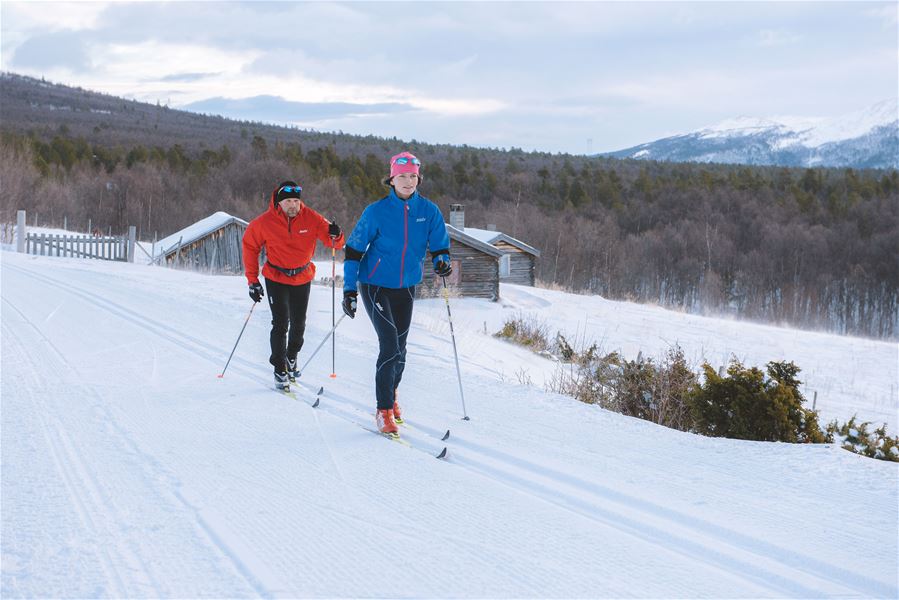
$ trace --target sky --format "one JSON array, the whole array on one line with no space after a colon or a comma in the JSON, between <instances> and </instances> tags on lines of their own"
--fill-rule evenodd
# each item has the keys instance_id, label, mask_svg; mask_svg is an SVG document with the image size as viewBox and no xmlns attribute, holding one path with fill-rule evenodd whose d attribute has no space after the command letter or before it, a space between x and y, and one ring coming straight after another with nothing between
<instances>
[{"instance_id":1,"label":"sky","mask_svg":"<svg viewBox=\"0 0 899 600\"><path fill-rule=\"evenodd\" d=\"M733 117L827 118L857 111L899 94L899 5L894 2L91 2L3 2L0 6L0 69L130 98L201 112L315 129L432 142L579 154L612 151L706 127Z\"/></svg>"}]
</instances>

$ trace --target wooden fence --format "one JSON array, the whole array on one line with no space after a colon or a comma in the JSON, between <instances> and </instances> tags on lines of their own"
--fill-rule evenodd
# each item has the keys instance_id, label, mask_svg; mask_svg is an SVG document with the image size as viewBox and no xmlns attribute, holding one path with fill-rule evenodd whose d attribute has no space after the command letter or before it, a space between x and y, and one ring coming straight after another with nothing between
<instances>
[{"instance_id":1,"label":"wooden fence","mask_svg":"<svg viewBox=\"0 0 899 600\"><path fill-rule=\"evenodd\" d=\"M135 226L130 226L128 236L115 236L69 235L38 233L28 233L25 224L25 211L20 210L17 215L16 238L17 252L45 256L74 257L129 262L134 262L134 251L136 244Z\"/></svg>"},{"instance_id":2,"label":"wooden fence","mask_svg":"<svg viewBox=\"0 0 899 600\"><path fill-rule=\"evenodd\" d=\"M43 256L75 257L119 261L129 261L128 238L124 237L104 236L41 234L30 233L25 236L25 253Z\"/></svg>"}]
</instances>

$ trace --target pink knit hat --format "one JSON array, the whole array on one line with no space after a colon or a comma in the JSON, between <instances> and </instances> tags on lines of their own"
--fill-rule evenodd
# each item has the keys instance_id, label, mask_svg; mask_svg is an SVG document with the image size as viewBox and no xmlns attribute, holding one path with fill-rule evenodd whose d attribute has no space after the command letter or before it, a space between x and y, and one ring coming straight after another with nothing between
<instances>
[{"instance_id":1,"label":"pink knit hat","mask_svg":"<svg viewBox=\"0 0 899 600\"><path fill-rule=\"evenodd\" d=\"M390 158L390 179L402 173L412 173L419 174L421 162L415 156L408 152L403 152Z\"/></svg>"}]
</instances>

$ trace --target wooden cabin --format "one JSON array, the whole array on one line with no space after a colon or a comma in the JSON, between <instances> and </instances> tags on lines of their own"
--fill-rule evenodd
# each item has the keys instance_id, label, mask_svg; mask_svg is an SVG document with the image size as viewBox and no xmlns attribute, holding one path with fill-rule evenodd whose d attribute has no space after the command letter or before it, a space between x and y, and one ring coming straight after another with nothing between
<instances>
[{"instance_id":1,"label":"wooden cabin","mask_svg":"<svg viewBox=\"0 0 899 600\"><path fill-rule=\"evenodd\" d=\"M446 225L450 241L450 254L453 272L447 279L447 284L453 292L463 297L484 298L496 302L499 298L499 261L503 253L493 246L482 242L450 225ZM424 261L423 270L424 275L421 286L421 295L426 296L439 294L442 288L442 279L434 274L431 256L427 255Z\"/></svg>"},{"instance_id":2,"label":"wooden cabin","mask_svg":"<svg viewBox=\"0 0 899 600\"><path fill-rule=\"evenodd\" d=\"M499 282L531 286L535 286L535 275L536 259L540 257L540 251L533 247L517 239L496 230L491 225L486 229L481 229L465 227L464 220L464 209L461 205L455 204L450 207L450 223L458 230L479 241L495 248L502 253L499 263Z\"/></svg>"},{"instance_id":3,"label":"wooden cabin","mask_svg":"<svg viewBox=\"0 0 899 600\"><path fill-rule=\"evenodd\" d=\"M197 270L206 272L238 274L243 273L242 239L249 222L222 212L217 212L157 242L154 260L172 267Z\"/></svg>"}]
</instances>

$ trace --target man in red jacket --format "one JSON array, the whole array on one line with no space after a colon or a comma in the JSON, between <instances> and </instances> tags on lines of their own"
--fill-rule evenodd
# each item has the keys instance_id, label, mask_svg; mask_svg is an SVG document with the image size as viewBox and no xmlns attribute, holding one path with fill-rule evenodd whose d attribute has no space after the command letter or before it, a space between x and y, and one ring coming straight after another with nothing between
<instances>
[{"instance_id":1,"label":"man in red jacket","mask_svg":"<svg viewBox=\"0 0 899 600\"><path fill-rule=\"evenodd\" d=\"M265 247L266 261L262 270L272 316L272 327L270 336L271 354L269 361L274 367L275 384L278 389L289 390L289 380L297 376L297 356L302 346L311 283L315 275L315 265L311 262L318 240L328 247L339 249L345 245L344 235L337 224L328 221L301 201L302 188L293 181L285 181L273 191L268 210L250 222L243 237L243 257L250 298L258 303L265 294L259 280L259 253Z\"/></svg>"}]
</instances>

